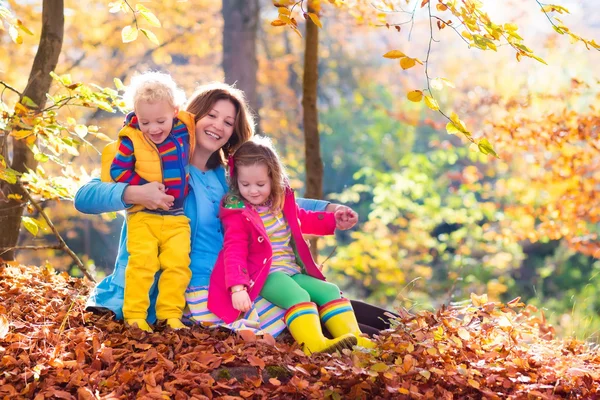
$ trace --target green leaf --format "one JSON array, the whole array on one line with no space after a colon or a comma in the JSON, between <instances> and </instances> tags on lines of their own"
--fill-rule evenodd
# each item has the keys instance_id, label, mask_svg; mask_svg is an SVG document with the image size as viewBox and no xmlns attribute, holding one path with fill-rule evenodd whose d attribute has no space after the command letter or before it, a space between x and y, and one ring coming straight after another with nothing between
<instances>
[{"instance_id":1,"label":"green leaf","mask_svg":"<svg viewBox=\"0 0 600 400\"><path fill-rule=\"evenodd\" d=\"M15 170L14 170L7 166L5 160L3 159L5 158L0 155L0 180L4 180L10 184L15 184L20 173Z\"/></svg>"},{"instance_id":2,"label":"green leaf","mask_svg":"<svg viewBox=\"0 0 600 400\"><path fill-rule=\"evenodd\" d=\"M36 220L30 217L23 216L22 219L23 226L34 236L38 236L37 235L39 231L39 226Z\"/></svg>"},{"instance_id":3,"label":"green leaf","mask_svg":"<svg viewBox=\"0 0 600 400\"><path fill-rule=\"evenodd\" d=\"M159 20L149 9L142 5L138 3L135 8L141 14L143 18L147 20L150 24L151 25L155 27L161 27L161 24Z\"/></svg>"},{"instance_id":4,"label":"green leaf","mask_svg":"<svg viewBox=\"0 0 600 400\"><path fill-rule=\"evenodd\" d=\"M26 96L22 96L24 97L21 100L21 104L22 104L30 108L38 108L38 105L30 98Z\"/></svg>"},{"instance_id":5,"label":"green leaf","mask_svg":"<svg viewBox=\"0 0 600 400\"><path fill-rule=\"evenodd\" d=\"M43 163L48 161L49 159L48 155L47 155L43 153L39 152L34 155L34 159L39 162L41 162Z\"/></svg>"},{"instance_id":6,"label":"green leaf","mask_svg":"<svg viewBox=\"0 0 600 400\"><path fill-rule=\"evenodd\" d=\"M160 43L157 38L155 34L151 31L143 28L140 28L140 31L154 44L158 46Z\"/></svg>"},{"instance_id":7,"label":"green leaf","mask_svg":"<svg viewBox=\"0 0 600 400\"><path fill-rule=\"evenodd\" d=\"M124 27L121 34L122 34L122 39L123 43L128 43L133 41L137 39L138 35L138 29L130 25Z\"/></svg>"}]
</instances>

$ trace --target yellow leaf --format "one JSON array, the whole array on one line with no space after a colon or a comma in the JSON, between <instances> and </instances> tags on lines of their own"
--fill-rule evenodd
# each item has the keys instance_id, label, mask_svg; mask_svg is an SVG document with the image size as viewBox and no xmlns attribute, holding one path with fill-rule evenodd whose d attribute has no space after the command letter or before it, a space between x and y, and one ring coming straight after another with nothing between
<instances>
[{"instance_id":1,"label":"yellow leaf","mask_svg":"<svg viewBox=\"0 0 600 400\"><path fill-rule=\"evenodd\" d=\"M436 348L432 347L428 348L427 349L427 353L430 355L434 356L438 354L438 352Z\"/></svg>"},{"instance_id":2,"label":"yellow leaf","mask_svg":"<svg viewBox=\"0 0 600 400\"><path fill-rule=\"evenodd\" d=\"M39 231L39 226L36 220L32 219L34 218L24 216L22 219L23 226L34 236L38 236L37 235Z\"/></svg>"},{"instance_id":3,"label":"yellow leaf","mask_svg":"<svg viewBox=\"0 0 600 400\"><path fill-rule=\"evenodd\" d=\"M290 17L283 15L280 14L278 18L282 21L286 23L287 24L293 25L292 20L291 21Z\"/></svg>"},{"instance_id":4,"label":"yellow leaf","mask_svg":"<svg viewBox=\"0 0 600 400\"><path fill-rule=\"evenodd\" d=\"M115 77L113 80L116 88L119 90L125 90L126 88L121 79Z\"/></svg>"},{"instance_id":5,"label":"yellow leaf","mask_svg":"<svg viewBox=\"0 0 600 400\"><path fill-rule=\"evenodd\" d=\"M431 109L434 111L438 111L439 110L439 106L436 100L433 98L429 96L425 96L424 100L426 105Z\"/></svg>"},{"instance_id":6,"label":"yellow leaf","mask_svg":"<svg viewBox=\"0 0 600 400\"><path fill-rule=\"evenodd\" d=\"M406 55L402 52L398 50L392 50L390 51L389 51L382 56L385 58L394 59L406 57Z\"/></svg>"},{"instance_id":7,"label":"yellow leaf","mask_svg":"<svg viewBox=\"0 0 600 400\"><path fill-rule=\"evenodd\" d=\"M370 369L371 370L375 372L387 372L385 371L389 370L389 366L384 363L380 363L377 363L371 366Z\"/></svg>"},{"instance_id":8,"label":"yellow leaf","mask_svg":"<svg viewBox=\"0 0 600 400\"><path fill-rule=\"evenodd\" d=\"M480 152L486 155L490 154L496 157L498 157L497 153L494 150L492 146L486 138L482 138L477 144Z\"/></svg>"},{"instance_id":9,"label":"yellow leaf","mask_svg":"<svg viewBox=\"0 0 600 400\"><path fill-rule=\"evenodd\" d=\"M23 43L23 39L20 35L19 32L15 26L11 25L9 28L9 34L12 40L17 44L21 44Z\"/></svg>"},{"instance_id":10,"label":"yellow leaf","mask_svg":"<svg viewBox=\"0 0 600 400\"><path fill-rule=\"evenodd\" d=\"M317 14L313 13L308 13L309 16L312 22L320 28L322 28L322 24Z\"/></svg>"},{"instance_id":11,"label":"yellow leaf","mask_svg":"<svg viewBox=\"0 0 600 400\"><path fill-rule=\"evenodd\" d=\"M481 388L480 387L480 384L476 381L472 379L468 379L468 383L473 387L477 389Z\"/></svg>"},{"instance_id":12,"label":"yellow leaf","mask_svg":"<svg viewBox=\"0 0 600 400\"><path fill-rule=\"evenodd\" d=\"M155 27L161 27L161 24L157 17L147 8L144 6L138 3L137 5L136 3L136 10L139 11L142 16L145 19L149 22L149 24Z\"/></svg>"},{"instance_id":13,"label":"yellow leaf","mask_svg":"<svg viewBox=\"0 0 600 400\"><path fill-rule=\"evenodd\" d=\"M461 327L462 328L459 328L457 333L460 338L466 341L470 340L471 338L470 334L465 328Z\"/></svg>"},{"instance_id":14,"label":"yellow leaf","mask_svg":"<svg viewBox=\"0 0 600 400\"><path fill-rule=\"evenodd\" d=\"M114 140L104 134L99 132L94 135L95 136L99 139L107 142L111 142Z\"/></svg>"},{"instance_id":15,"label":"yellow leaf","mask_svg":"<svg viewBox=\"0 0 600 400\"><path fill-rule=\"evenodd\" d=\"M123 27L122 34L122 39L123 43L128 43L133 41L137 39L138 35L138 29L130 25Z\"/></svg>"},{"instance_id":16,"label":"yellow leaf","mask_svg":"<svg viewBox=\"0 0 600 400\"><path fill-rule=\"evenodd\" d=\"M289 16L291 15L291 11L288 8L284 7L278 7L278 10L279 14Z\"/></svg>"},{"instance_id":17,"label":"yellow leaf","mask_svg":"<svg viewBox=\"0 0 600 400\"><path fill-rule=\"evenodd\" d=\"M2 339L8 334L9 330L9 322L5 316L4 315L0 315L0 339Z\"/></svg>"},{"instance_id":18,"label":"yellow leaf","mask_svg":"<svg viewBox=\"0 0 600 400\"><path fill-rule=\"evenodd\" d=\"M10 134L10 136L14 137L15 139L20 140L25 138L33 134L33 131L31 130L19 130L17 131L12 131Z\"/></svg>"},{"instance_id":19,"label":"yellow leaf","mask_svg":"<svg viewBox=\"0 0 600 400\"><path fill-rule=\"evenodd\" d=\"M411 101L415 102L419 102L422 100L423 96L423 92L420 90L413 90L407 94L407 98Z\"/></svg>"},{"instance_id":20,"label":"yellow leaf","mask_svg":"<svg viewBox=\"0 0 600 400\"><path fill-rule=\"evenodd\" d=\"M283 26L287 23L279 19L277 19L272 21L271 20L271 25L274 26Z\"/></svg>"},{"instance_id":21,"label":"yellow leaf","mask_svg":"<svg viewBox=\"0 0 600 400\"><path fill-rule=\"evenodd\" d=\"M148 29L140 28L139 30L154 44L158 46L160 43L158 40L158 39L154 33Z\"/></svg>"},{"instance_id":22,"label":"yellow leaf","mask_svg":"<svg viewBox=\"0 0 600 400\"><path fill-rule=\"evenodd\" d=\"M466 31L464 31L460 34L464 37L470 40L473 40L473 38L472 34Z\"/></svg>"},{"instance_id":23,"label":"yellow leaf","mask_svg":"<svg viewBox=\"0 0 600 400\"><path fill-rule=\"evenodd\" d=\"M26 33L30 35L33 35L33 31L32 33L28 28L23 25L21 20L17 20L17 27Z\"/></svg>"},{"instance_id":24,"label":"yellow leaf","mask_svg":"<svg viewBox=\"0 0 600 400\"><path fill-rule=\"evenodd\" d=\"M480 296L475 294L476 293L471 293L470 296L470 298L474 306L478 307L488 302L488 298L487 294L484 294Z\"/></svg>"},{"instance_id":25,"label":"yellow leaf","mask_svg":"<svg viewBox=\"0 0 600 400\"><path fill-rule=\"evenodd\" d=\"M434 340L438 341L443 339L444 337L444 331L442 327L443 326L438 326L434 332Z\"/></svg>"},{"instance_id":26,"label":"yellow leaf","mask_svg":"<svg viewBox=\"0 0 600 400\"><path fill-rule=\"evenodd\" d=\"M427 381L430 378L431 374L430 372L426 370L423 370L418 373L425 378Z\"/></svg>"},{"instance_id":27,"label":"yellow leaf","mask_svg":"<svg viewBox=\"0 0 600 400\"><path fill-rule=\"evenodd\" d=\"M410 395L410 391L408 389L404 388L399 388L398 391L399 393L408 395L409 393Z\"/></svg>"},{"instance_id":28,"label":"yellow leaf","mask_svg":"<svg viewBox=\"0 0 600 400\"><path fill-rule=\"evenodd\" d=\"M404 69L405 70L410 68L414 66L416 63L415 59L409 57L405 57L400 60L400 64L403 70Z\"/></svg>"}]
</instances>

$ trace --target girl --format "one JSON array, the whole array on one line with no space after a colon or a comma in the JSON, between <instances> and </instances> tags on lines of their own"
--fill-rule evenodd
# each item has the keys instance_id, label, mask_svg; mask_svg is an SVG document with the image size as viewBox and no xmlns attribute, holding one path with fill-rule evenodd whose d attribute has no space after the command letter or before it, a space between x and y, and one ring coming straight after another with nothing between
<instances>
[{"instance_id":1,"label":"girl","mask_svg":"<svg viewBox=\"0 0 600 400\"><path fill-rule=\"evenodd\" d=\"M252 302L259 296L286 310L284 321L295 340L302 345L306 355L317 352L331 352L358 344L364 347L374 347L374 342L362 337L350 301L341 297L339 288L334 284L327 282L312 258L308 247L302 236L303 233L320 235L333 234L335 229L348 229L354 224L357 217L354 212L310 212L298 208L281 162L268 140L256 138L241 145L229 161L231 193L223 199L220 214L225 232L224 245L211 275L208 298L208 308L227 323L231 323L251 308ZM321 330L320 319L333 336L332 340L325 338Z\"/></svg>"}]
</instances>

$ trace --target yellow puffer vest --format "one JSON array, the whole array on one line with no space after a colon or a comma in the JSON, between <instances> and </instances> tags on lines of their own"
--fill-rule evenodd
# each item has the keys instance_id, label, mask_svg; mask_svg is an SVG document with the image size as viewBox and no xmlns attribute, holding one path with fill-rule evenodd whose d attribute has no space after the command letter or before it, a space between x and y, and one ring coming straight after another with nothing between
<instances>
[{"instance_id":1,"label":"yellow puffer vest","mask_svg":"<svg viewBox=\"0 0 600 400\"><path fill-rule=\"evenodd\" d=\"M148 182L163 182L162 170L162 166L158 150L155 144L145 137L141 131L130 126L124 126L120 131L118 137L127 137L131 139L133 144L136 161L135 166L135 172ZM101 180L104 182L114 182L110 175L110 168L118 150L118 140L110 143L103 149L101 159ZM196 141L195 136L195 124L194 115L185 111L179 111L176 117L187 126L190 138L190 160L194 153ZM136 205L127 211L134 212L144 209L142 206Z\"/></svg>"}]
</instances>

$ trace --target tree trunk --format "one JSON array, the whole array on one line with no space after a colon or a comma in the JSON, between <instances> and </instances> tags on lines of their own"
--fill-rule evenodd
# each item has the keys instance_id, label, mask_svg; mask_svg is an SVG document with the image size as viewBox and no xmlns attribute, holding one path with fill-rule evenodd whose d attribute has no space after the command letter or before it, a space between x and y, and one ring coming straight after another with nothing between
<instances>
[{"instance_id":1,"label":"tree trunk","mask_svg":"<svg viewBox=\"0 0 600 400\"><path fill-rule=\"evenodd\" d=\"M320 141L318 127L318 114L317 105L318 83L318 49L319 35L318 28L310 19L306 19L306 33L304 67L302 104L303 108L303 122L305 142L305 153L306 187L305 197L317 199L321 199L323 195L323 167L320 149ZM311 251L316 260L317 250L317 243L316 239L311 239ZM310 0L308 6L308 12L317 12L314 8L314 1Z\"/></svg>"},{"instance_id":2,"label":"tree trunk","mask_svg":"<svg viewBox=\"0 0 600 400\"><path fill-rule=\"evenodd\" d=\"M257 132L260 132L259 110L260 106L257 91L257 74L258 64L256 46L258 24L259 20L259 0L223 0L222 13L224 21L223 36L223 67L226 83L231 84L244 91L249 104L256 115Z\"/></svg>"},{"instance_id":3,"label":"tree trunk","mask_svg":"<svg viewBox=\"0 0 600 400\"><path fill-rule=\"evenodd\" d=\"M49 73L55 69L61 51L64 31L64 0L43 0L42 27L39 45L37 51L23 96L29 98L38 106L37 110L42 110L46 102L46 96L52 83L52 79ZM12 200L0 204L0 248L10 248L17 245L22 213L24 207L23 203ZM13 140L13 158L9 165L18 172L25 172L27 168L36 169L37 163L24 140ZM3 193L20 193L19 185L10 185L2 181L0 188ZM15 260L15 250L4 251L0 251L0 258L7 260ZM6 149L8 146L0 146Z\"/></svg>"}]
</instances>

